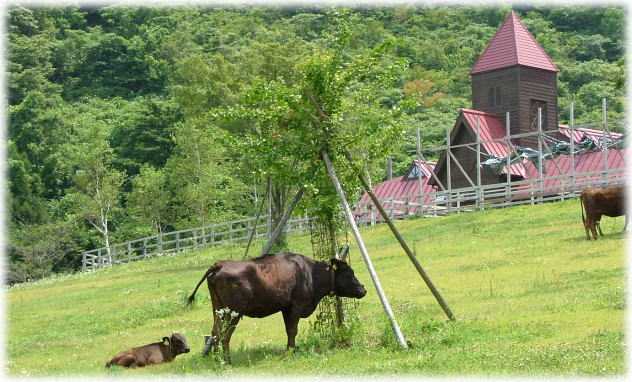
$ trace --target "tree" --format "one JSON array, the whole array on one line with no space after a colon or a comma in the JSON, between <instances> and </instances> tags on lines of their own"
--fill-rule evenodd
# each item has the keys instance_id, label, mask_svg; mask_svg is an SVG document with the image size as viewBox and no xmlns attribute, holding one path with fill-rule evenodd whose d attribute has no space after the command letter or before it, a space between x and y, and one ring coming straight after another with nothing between
<instances>
[{"instance_id":1,"label":"tree","mask_svg":"<svg viewBox=\"0 0 632 382\"><path fill-rule=\"evenodd\" d=\"M129 212L139 223L150 226L154 232L162 234L164 227L167 222L168 211L169 195L166 185L166 178L164 172L149 165L143 165L140 170L139 174L132 179L132 190L129 195L127 205Z\"/></svg>"},{"instance_id":2,"label":"tree","mask_svg":"<svg viewBox=\"0 0 632 382\"><path fill-rule=\"evenodd\" d=\"M113 151L108 142L110 128L106 123L89 114L84 114L76 117L73 124L76 133L73 138L64 148L65 155L69 160L69 164L74 170L72 181L72 186L69 191L64 197L72 207L74 214L88 222L102 237L109 261L112 262L112 256L110 242L112 218L119 205L121 186L125 178L123 173L114 169L112 165Z\"/></svg>"},{"instance_id":3,"label":"tree","mask_svg":"<svg viewBox=\"0 0 632 382\"><path fill-rule=\"evenodd\" d=\"M168 186L173 198L173 204L170 209L171 213L171 222L180 226L195 226L206 225L210 222L233 218L240 213L246 211L248 204L244 204L243 199L245 189L242 183L233 176L234 170L234 162L227 156L225 146L226 132L213 125L206 119L197 118L180 123L176 128L174 153L169 159L165 167Z\"/></svg>"}]
</instances>

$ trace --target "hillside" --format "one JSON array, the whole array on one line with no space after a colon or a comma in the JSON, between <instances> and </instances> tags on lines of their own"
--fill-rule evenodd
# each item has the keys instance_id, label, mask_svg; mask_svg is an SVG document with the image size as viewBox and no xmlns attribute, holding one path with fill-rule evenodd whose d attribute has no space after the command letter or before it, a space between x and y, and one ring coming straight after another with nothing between
<instances>
[{"instance_id":1,"label":"hillside","mask_svg":"<svg viewBox=\"0 0 632 382\"><path fill-rule=\"evenodd\" d=\"M271 176L275 193L281 196L300 181L311 178L292 158L307 158L320 129L310 125L317 108L308 104L285 114L286 105L268 102L300 99L310 66L351 71L345 75L326 75L325 79L349 78L349 86L336 89L325 108L339 125L326 144L336 148L336 139L360 157L375 184L385 179L386 156L392 157L395 176L403 174L415 152L416 129L421 128L426 158L434 161L439 154L427 149L444 143L446 129L453 127L459 108L472 107L470 69L512 8L560 70L557 81L559 121L569 122L571 102L575 102L576 123L601 123L602 98L608 98L608 128L621 132L625 100L625 7L500 5L471 7L459 6L406 6L345 9L320 7L132 7L96 4L92 6L43 7L13 6L7 8L7 201L8 211L8 282L17 283L80 268L80 251L166 231L189 228L255 214L257 201L267 187L266 177ZM351 200L359 194L342 176ZM326 62L338 55L339 67ZM325 189L314 181L308 189ZM99 191L92 179L102 179ZM243 111L259 110L254 116Z\"/></svg>"},{"instance_id":2,"label":"hillside","mask_svg":"<svg viewBox=\"0 0 632 382\"><path fill-rule=\"evenodd\" d=\"M624 371L624 255L623 218L604 218L602 225L605 237L596 242L586 240L581 226L578 200L399 222L403 235L416 247L418 256L458 318L450 324L387 229L382 225L362 230L370 253L403 331L414 347L408 351L398 350L358 251L352 245L350 262L369 293L357 306L361 324L349 349L317 350L307 322L301 321L297 343L300 349L292 355L285 352L285 332L280 314L263 319L243 319L232 339L233 366L224 366L201 356L202 336L210 332L211 322L207 293L203 287L192 310L184 308L184 300L213 260L241 257L243 247L221 247L178 256L157 258L91 273L46 279L8 289L8 372L14 376L69 375L97 375L138 376L150 374L261 374L265 375L356 374L565 375L621 375ZM176 330L187 336L192 351L169 364L137 370L104 370L103 365L114 353L129 347L155 341ZM290 237L290 249L307 254L311 251L308 236Z\"/></svg>"}]
</instances>

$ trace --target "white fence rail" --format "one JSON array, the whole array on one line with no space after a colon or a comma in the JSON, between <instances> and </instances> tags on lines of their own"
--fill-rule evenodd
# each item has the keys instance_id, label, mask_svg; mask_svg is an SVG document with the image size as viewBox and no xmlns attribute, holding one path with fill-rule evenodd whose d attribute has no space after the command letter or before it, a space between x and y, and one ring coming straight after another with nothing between
<instances>
[{"instance_id":1,"label":"white fence rail","mask_svg":"<svg viewBox=\"0 0 632 382\"><path fill-rule=\"evenodd\" d=\"M412 196L408 199L401 200L385 199L380 200L383 206L391 218L398 219L403 219L413 216L437 216L455 213L527 204L533 204L550 201L563 200L576 197L587 187L599 187L610 185L625 184L625 168L616 168L605 171L578 173L571 175L561 175L521 181L515 181L510 184L505 182L501 183L454 189L447 191L438 191L419 196ZM359 224L366 224L373 225L382 220L375 208L369 203L356 208L355 215ZM420 197L424 198L423 205L419 203Z\"/></svg>"},{"instance_id":2,"label":"white fence rail","mask_svg":"<svg viewBox=\"0 0 632 382\"><path fill-rule=\"evenodd\" d=\"M454 213L552 201L576 197L586 187L623 184L625 180L625 169L619 168L596 172L555 176L516 182L495 184L440 191L424 195L425 202L421 206L418 195L405 200L382 199L380 200L390 217L396 219L403 219L415 216L437 216ZM183 252L192 249L197 249L215 245L242 242L247 240L255 225L255 217L238 220L185 230L175 231L133 240L111 246L111 258L104 247L82 252L82 270L92 270L107 266L158 256ZM374 225L382 220L372 204L357 207L354 213L358 225ZM287 234L305 232L309 227L309 217L289 219L286 229ZM268 224L258 224L256 230L256 238L268 237ZM265 222L268 216L261 216L260 221Z\"/></svg>"},{"instance_id":3,"label":"white fence rail","mask_svg":"<svg viewBox=\"0 0 632 382\"><path fill-rule=\"evenodd\" d=\"M155 256L161 256L216 245L246 241L255 226L255 218L253 217L189 229L169 232L133 240L118 244L111 245L109 257L105 247L82 252L82 271L92 270L113 264L120 264ZM309 218L290 219L285 229L286 233L303 232L308 228ZM268 236L268 224L259 224L256 228L256 238ZM268 216L261 216L259 220L265 222Z\"/></svg>"}]
</instances>

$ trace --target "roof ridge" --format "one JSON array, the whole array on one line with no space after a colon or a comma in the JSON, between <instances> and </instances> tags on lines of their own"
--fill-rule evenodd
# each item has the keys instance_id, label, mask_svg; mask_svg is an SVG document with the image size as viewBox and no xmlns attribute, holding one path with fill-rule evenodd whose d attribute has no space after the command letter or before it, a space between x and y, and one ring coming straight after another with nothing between
<instances>
[{"instance_id":1,"label":"roof ridge","mask_svg":"<svg viewBox=\"0 0 632 382\"><path fill-rule=\"evenodd\" d=\"M470 71L470 75L517 66L524 66L548 71L559 72L559 70L551 58L526 27L517 13L512 9L492 38L488 41L487 45L476 61L474 65Z\"/></svg>"},{"instance_id":2,"label":"roof ridge","mask_svg":"<svg viewBox=\"0 0 632 382\"><path fill-rule=\"evenodd\" d=\"M518 46L519 44L517 36L517 32L515 27L516 25L515 24L516 20L519 20L514 10L512 9L508 17L507 18L511 17L512 20L511 25L511 32L514 42L513 46L514 50L515 60L518 65L520 62L520 58L518 50Z\"/></svg>"},{"instance_id":3,"label":"roof ridge","mask_svg":"<svg viewBox=\"0 0 632 382\"><path fill-rule=\"evenodd\" d=\"M497 115L483 111L474 109L464 108L459 109L463 112L473 114L477 114L484 115L492 117L498 118Z\"/></svg>"},{"instance_id":4,"label":"roof ridge","mask_svg":"<svg viewBox=\"0 0 632 382\"><path fill-rule=\"evenodd\" d=\"M538 42L534 35L530 32L526 26L518 16L517 17L517 14L515 19L526 32L528 37L531 39L537 49L543 54L545 59L550 63L555 70L555 71L559 71L557 67L550 57L543 48ZM517 53L518 45L516 40L516 55ZM517 36L514 32L514 37L516 38ZM514 14L514 12L512 9L512 14ZM518 58L518 62L520 61Z\"/></svg>"}]
</instances>

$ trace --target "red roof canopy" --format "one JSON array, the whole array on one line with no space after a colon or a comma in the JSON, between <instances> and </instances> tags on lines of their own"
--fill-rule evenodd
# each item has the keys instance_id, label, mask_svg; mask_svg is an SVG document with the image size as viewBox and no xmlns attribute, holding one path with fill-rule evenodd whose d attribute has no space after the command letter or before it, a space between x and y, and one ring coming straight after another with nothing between
<instances>
[{"instance_id":1,"label":"red roof canopy","mask_svg":"<svg viewBox=\"0 0 632 382\"><path fill-rule=\"evenodd\" d=\"M508 67L518 65L526 66L551 71L558 72L557 68L550 58L523 24L520 19L513 10L507 17L473 67L470 74L475 74Z\"/></svg>"}]
</instances>

